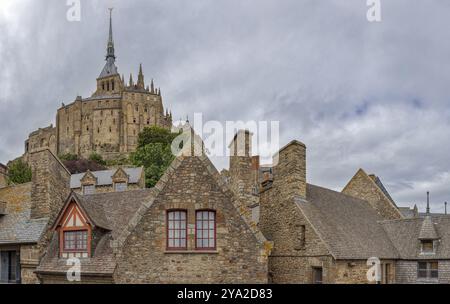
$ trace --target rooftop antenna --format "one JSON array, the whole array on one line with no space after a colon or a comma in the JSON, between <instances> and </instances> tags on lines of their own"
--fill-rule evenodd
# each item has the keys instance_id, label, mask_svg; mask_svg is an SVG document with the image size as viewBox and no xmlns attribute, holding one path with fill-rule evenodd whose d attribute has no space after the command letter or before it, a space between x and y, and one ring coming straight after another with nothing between
<instances>
[{"instance_id":1,"label":"rooftop antenna","mask_svg":"<svg viewBox=\"0 0 450 304\"><path fill-rule=\"evenodd\" d=\"M430 193L431 192L427 191L427 205L426 214L429 215L430 213L430 206L429 195Z\"/></svg>"}]
</instances>

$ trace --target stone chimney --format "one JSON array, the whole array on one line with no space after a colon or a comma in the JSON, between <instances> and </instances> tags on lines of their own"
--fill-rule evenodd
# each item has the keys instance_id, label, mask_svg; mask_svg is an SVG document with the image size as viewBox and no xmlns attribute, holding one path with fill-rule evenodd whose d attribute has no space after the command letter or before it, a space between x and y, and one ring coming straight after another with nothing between
<instances>
[{"instance_id":1,"label":"stone chimney","mask_svg":"<svg viewBox=\"0 0 450 304\"><path fill-rule=\"evenodd\" d=\"M230 150L230 165L229 169L230 187L238 198L240 212L249 217L251 217L251 212L250 207L255 204L258 200L257 196L259 191L258 184L259 157L252 157L252 133L247 130L240 130L235 135L229 146Z\"/></svg>"},{"instance_id":2,"label":"stone chimney","mask_svg":"<svg viewBox=\"0 0 450 304\"><path fill-rule=\"evenodd\" d=\"M30 154L29 163L32 170L32 181L31 200L32 204L31 211L31 219L44 218L50 218L50 222L55 218L62 207L70 192L70 173L58 158L48 149L41 149Z\"/></svg>"},{"instance_id":3,"label":"stone chimney","mask_svg":"<svg viewBox=\"0 0 450 304\"><path fill-rule=\"evenodd\" d=\"M275 156L274 160L276 165L274 168L274 187L278 188L280 192L286 199L290 199L294 197L299 197L306 200L306 146L301 142L294 140L281 149Z\"/></svg>"}]
</instances>

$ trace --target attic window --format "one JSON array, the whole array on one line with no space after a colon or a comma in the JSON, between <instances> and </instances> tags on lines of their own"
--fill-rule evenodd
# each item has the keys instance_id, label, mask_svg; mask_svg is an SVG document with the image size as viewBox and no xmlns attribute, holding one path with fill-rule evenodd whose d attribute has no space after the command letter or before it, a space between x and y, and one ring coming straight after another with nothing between
<instances>
[{"instance_id":1,"label":"attic window","mask_svg":"<svg viewBox=\"0 0 450 304\"><path fill-rule=\"evenodd\" d=\"M59 234L60 254L62 258L78 257L79 258L88 258L90 254L91 235L92 231L90 226L87 222L86 216L76 204L75 202L71 202L67 207L62 217L58 221L57 229Z\"/></svg>"},{"instance_id":2,"label":"attic window","mask_svg":"<svg viewBox=\"0 0 450 304\"><path fill-rule=\"evenodd\" d=\"M115 190L117 192L122 192L127 190L127 183L123 182L119 182L114 184Z\"/></svg>"},{"instance_id":3,"label":"attic window","mask_svg":"<svg viewBox=\"0 0 450 304\"><path fill-rule=\"evenodd\" d=\"M78 252L83 251L83 252L87 251L88 230L83 230L81 231L64 231L64 251L76 251Z\"/></svg>"},{"instance_id":4,"label":"attic window","mask_svg":"<svg viewBox=\"0 0 450 304\"><path fill-rule=\"evenodd\" d=\"M89 185L83 185L83 194L85 195L94 194L95 192L95 185L91 185L93 184Z\"/></svg>"},{"instance_id":5,"label":"attic window","mask_svg":"<svg viewBox=\"0 0 450 304\"><path fill-rule=\"evenodd\" d=\"M431 240L422 240L421 243L421 252L425 254L430 254L434 253L434 242Z\"/></svg>"}]
</instances>

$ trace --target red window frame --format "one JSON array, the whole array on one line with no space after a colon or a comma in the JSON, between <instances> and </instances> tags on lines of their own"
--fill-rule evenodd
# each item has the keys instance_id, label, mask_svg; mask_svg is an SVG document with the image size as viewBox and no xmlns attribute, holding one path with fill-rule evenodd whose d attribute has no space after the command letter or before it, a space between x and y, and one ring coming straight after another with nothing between
<instances>
[{"instance_id":1,"label":"red window frame","mask_svg":"<svg viewBox=\"0 0 450 304\"><path fill-rule=\"evenodd\" d=\"M196 250L216 250L217 246L216 230L217 224L217 211L209 209L205 209L203 210L196 210L195 223L195 246ZM210 217L212 213L214 217L213 222L213 226L211 226L211 219ZM204 240L207 240L207 247L204 246ZM203 237L205 232L207 232L207 237ZM211 246L211 241L214 241L214 246ZM202 214L202 218L198 218L200 213ZM201 232L201 236L199 239L199 232ZM198 241L201 241L201 245L200 247ZM208 214L205 219L204 214ZM213 232L213 237L211 237L211 232Z\"/></svg>"},{"instance_id":2,"label":"red window frame","mask_svg":"<svg viewBox=\"0 0 450 304\"><path fill-rule=\"evenodd\" d=\"M188 227L187 220L187 210L181 209L174 209L172 210L167 210L166 215L166 246L167 250L187 250L187 232L188 234L187 225ZM182 217L176 218L175 214L185 214L184 215L184 220ZM178 241L179 245L175 247L175 243ZM183 239L184 241L184 246L181 246ZM174 218L171 218L171 214L174 214ZM182 236L184 231L184 237ZM184 226L182 225L184 221ZM173 225L170 223L173 222ZM173 240L173 243L170 241Z\"/></svg>"},{"instance_id":3,"label":"red window frame","mask_svg":"<svg viewBox=\"0 0 450 304\"><path fill-rule=\"evenodd\" d=\"M62 231L63 237L63 251L66 252L88 252L89 242L89 231L87 230L64 230ZM73 240L74 246L73 248L67 248L66 241L66 234L73 234L74 236ZM86 237L85 242L86 246L84 247L80 247L79 249L78 245L79 241L83 242L83 238L82 236L84 233Z\"/></svg>"}]
</instances>

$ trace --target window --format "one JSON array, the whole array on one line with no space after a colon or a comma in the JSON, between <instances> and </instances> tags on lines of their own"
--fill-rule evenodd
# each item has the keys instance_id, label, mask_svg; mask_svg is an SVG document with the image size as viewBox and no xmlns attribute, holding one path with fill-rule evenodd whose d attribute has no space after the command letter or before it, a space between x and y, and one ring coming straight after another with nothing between
<instances>
[{"instance_id":1,"label":"window","mask_svg":"<svg viewBox=\"0 0 450 304\"><path fill-rule=\"evenodd\" d=\"M434 253L434 242L431 240L425 240L421 242L421 248L422 253Z\"/></svg>"},{"instance_id":2,"label":"window","mask_svg":"<svg viewBox=\"0 0 450 304\"><path fill-rule=\"evenodd\" d=\"M95 185L84 185L83 188L83 194L85 195L94 194L95 192Z\"/></svg>"},{"instance_id":3,"label":"window","mask_svg":"<svg viewBox=\"0 0 450 304\"><path fill-rule=\"evenodd\" d=\"M112 81L112 88L113 92L115 88L115 83L113 79Z\"/></svg>"},{"instance_id":4,"label":"window","mask_svg":"<svg viewBox=\"0 0 450 304\"><path fill-rule=\"evenodd\" d=\"M438 262L418 262L418 278L421 279L437 279L438 277Z\"/></svg>"},{"instance_id":5,"label":"window","mask_svg":"<svg viewBox=\"0 0 450 304\"><path fill-rule=\"evenodd\" d=\"M175 211L171 211L167 212L167 249L176 250L183 250L187 248L187 212L182 210L177 210Z\"/></svg>"},{"instance_id":6,"label":"window","mask_svg":"<svg viewBox=\"0 0 450 304\"><path fill-rule=\"evenodd\" d=\"M106 83L102 82L102 90L105 90L105 84Z\"/></svg>"},{"instance_id":7,"label":"window","mask_svg":"<svg viewBox=\"0 0 450 304\"><path fill-rule=\"evenodd\" d=\"M127 183L123 182L118 182L120 183L116 183L114 184L115 188L115 191L118 192L122 192L127 190Z\"/></svg>"},{"instance_id":8,"label":"window","mask_svg":"<svg viewBox=\"0 0 450 304\"><path fill-rule=\"evenodd\" d=\"M73 251L82 252L87 251L88 230L83 230L81 231L64 231L64 251Z\"/></svg>"},{"instance_id":9,"label":"window","mask_svg":"<svg viewBox=\"0 0 450 304\"><path fill-rule=\"evenodd\" d=\"M20 273L21 275L20 255L18 251L0 251L0 283L20 283L21 279Z\"/></svg>"},{"instance_id":10,"label":"window","mask_svg":"<svg viewBox=\"0 0 450 304\"><path fill-rule=\"evenodd\" d=\"M320 267L315 267L311 270L313 270L313 284L322 284L323 282L323 269Z\"/></svg>"},{"instance_id":11,"label":"window","mask_svg":"<svg viewBox=\"0 0 450 304\"><path fill-rule=\"evenodd\" d=\"M111 90L110 89L110 86L108 81L107 83L107 91Z\"/></svg>"},{"instance_id":12,"label":"window","mask_svg":"<svg viewBox=\"0 0 450 304\"><path fill-rule=\"evenodd\" d=\"M215 211L204 210L206 211L196 211L196 248L206 250L214 250L216 247L216 215Z\"/></svg>"}]
</instances>

